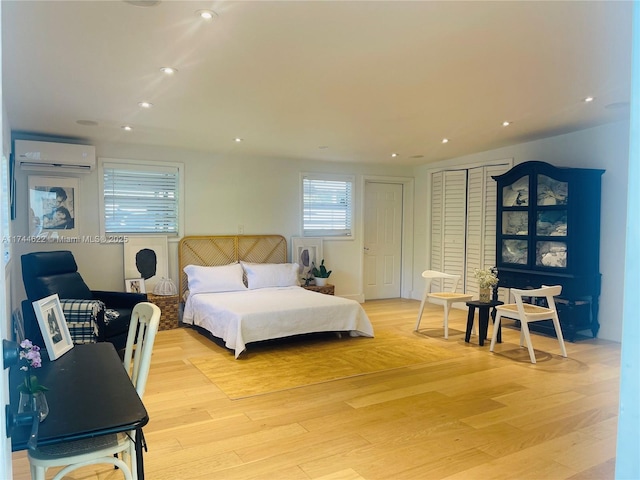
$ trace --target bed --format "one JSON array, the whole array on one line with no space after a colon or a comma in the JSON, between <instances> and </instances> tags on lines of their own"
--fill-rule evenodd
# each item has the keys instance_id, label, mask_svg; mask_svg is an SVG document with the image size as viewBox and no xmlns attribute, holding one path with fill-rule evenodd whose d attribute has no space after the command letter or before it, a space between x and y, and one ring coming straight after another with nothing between
<instances>
[{"instance_id":1,"label":"bed","mask_svg":"<svg viewBox=\"0 0 640 480\"><path fill-rule=\"evenodd\" d=\"M204 330L214 337L222 340L225 346L233 351L236 359L246 349L250 343L305 334L323 332L347 332L352 336L374 337L373 327L361 305L356 301L306 290L298 285L299 277L296 264L287 263L287 242L281 235L241 235L237 236L184 236L179 245L180 291L184 303L181 307L183 323Z\"/></svg>"}]
</instances>

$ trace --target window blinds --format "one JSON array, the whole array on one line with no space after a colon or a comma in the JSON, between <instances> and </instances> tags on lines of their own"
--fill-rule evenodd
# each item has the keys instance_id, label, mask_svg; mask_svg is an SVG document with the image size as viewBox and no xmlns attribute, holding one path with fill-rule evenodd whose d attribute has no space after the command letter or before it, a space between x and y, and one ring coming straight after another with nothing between
<instances>
[{"instance_id":1,"label":"window blinds","mask_svg":"<svg viewBox=\"0 0 640 480\"><path fill-rule=\"evenodd\" d=\"M303 176L303 236L352 236L353 179L331 179L308 176Z\"/></svg>"},{"instance_id":2,"label":"window blinds","mask_svg":"<svg viewBox=\"0 0 640 480\"><path fill-rule=\"evenodd\" d=\"M107 163L103 165L105 233L128 233L132 234L159 233L168 235L177 234L179 230L178 213L178 191L179 171L177 167L171 167Z\"/></svg>"}]
</instances>

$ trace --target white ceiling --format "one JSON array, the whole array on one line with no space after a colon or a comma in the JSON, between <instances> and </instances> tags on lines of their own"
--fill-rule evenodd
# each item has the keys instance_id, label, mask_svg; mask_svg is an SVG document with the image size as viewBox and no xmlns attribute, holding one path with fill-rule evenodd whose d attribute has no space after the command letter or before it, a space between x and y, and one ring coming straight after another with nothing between
<instances>
[{"instance_id":1,"label":"white ceiling","mask_svg":"<svg viewBox=\"0 0 640 480\"><path fill-rule=\"evenodd\" d=\"M3 98L13 130L82 138L89 141L158 145L221 153L321 160L417 165L629 118L632 2L461 2L341 1L319 2L292 1L224 2L163 1L152 7L135 6L122 1L3 1L2 6ZM201 8L214 9L219 18L206 23L194 14ZM171 77L162 75L159 68L173 65L179 72ZM143 100L155 104L146 111L136 105ZM78 125L77 120L97 121L97 126ZM580 101L590 94L596 98L591 104ZM120 129L125 123L133 126L131 133ZM500 126L505 119L514 122L509 128Z\"/></svg>"}]
</instances>

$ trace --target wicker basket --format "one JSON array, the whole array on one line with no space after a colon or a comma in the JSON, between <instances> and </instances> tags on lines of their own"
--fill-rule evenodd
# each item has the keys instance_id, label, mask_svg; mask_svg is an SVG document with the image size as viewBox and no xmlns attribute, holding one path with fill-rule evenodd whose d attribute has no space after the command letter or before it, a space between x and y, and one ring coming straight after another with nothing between
<instances>
[{"instance_id":1,"label":"wicker basket","mask_svg":"<svg viewBox=\"0 0 640 480\"><path fill-rule=\"evenodd\" d=\"M161 315L160 319L159 330L165 330L178 328L178 321L179 317L178 312L179 295L157 295L151 294L147 294L148 301L157 305L161 310Z\"/></svg>"}]
</instances>

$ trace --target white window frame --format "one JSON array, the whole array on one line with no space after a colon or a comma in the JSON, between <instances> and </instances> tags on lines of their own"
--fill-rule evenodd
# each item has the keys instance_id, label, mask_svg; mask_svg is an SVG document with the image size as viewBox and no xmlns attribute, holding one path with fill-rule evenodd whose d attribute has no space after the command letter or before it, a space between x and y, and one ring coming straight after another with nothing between
<instances>
[{"instance_id":1,"label":"white window frame","mask_svg":"<svg viewBox=\"0 0 640 480\"><path fill-rule=\"evenodd\" d=\"M321 237L335 239L353 239L355 226L355 176L351 175L330 174L326 174L303 172L300 178L301 217L301 233L303 237ZM311 180L343 182L351 184L350 192L349 205L350 226L349 230L343 229L334 230L328 229L309 229L305 228L305 210L306 208L304 183L306 179Z\"/></svg>"},{"instance_id":2,"label":"white window frame","mask_svg":"<svg viewBox=\"0 0 640 480\"><path fill-rule=\"evenodd\" d=\"M177 170L178 178L177 190L178 212L178 232L174 234L169 234L160 231L153 233L149 233L146 235L168 235L169 239L182 237L184 230L184 164L179 162L166 162L145 160L119 159L102 157L98 159L99 193L100 225L100 236L107 241L111 237L117 237L127 235L143 236L144 234L137 232L123 232L115 233L106 231L105 218L104 179L104 170L105 166L117 166L125 169L136 170L136 166L143 170L147 170L168 171L166 169Z\"/></svg>"},{"instance_id":3,"label":"white window frame","mask_svg":"<svg viewBox=\"0 0 640 480\"><path fill-rule=\"evenodd\" d=\"M0 230L2 238L2 250L3 264L5 267L9 264L12 249L10 235L11 201L10 197L12 188L10 174L10 162L2 151L0 152L1 172L0 176L2 184L0 188L0 205L1 209L0 216Z\"/></svg>"}]
</instances>

